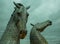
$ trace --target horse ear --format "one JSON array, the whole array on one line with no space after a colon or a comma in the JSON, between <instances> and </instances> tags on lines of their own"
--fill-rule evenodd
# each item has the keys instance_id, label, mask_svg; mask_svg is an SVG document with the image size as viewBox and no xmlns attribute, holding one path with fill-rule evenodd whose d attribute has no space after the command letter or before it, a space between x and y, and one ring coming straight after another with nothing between
<instances>
[{"instance_id":1,"label":"horse ear","mask_svg":"<svg viewBox=\"0 0 60 44\"><path fill-rule=\"evenodd\" d=\"M27 10L31 7L29 6L25 8L27 9Z\"/></svg>"},{"instance_id":2,"label":"horse ear","mask_svg":"<svg viewBox=\"0 0 60 44\"><path fill-rule=\"evenodd\" d=\"M13 2L16 7L19 8L20 8L18 4L14 2Z\"/></svg>"}]
</instances>

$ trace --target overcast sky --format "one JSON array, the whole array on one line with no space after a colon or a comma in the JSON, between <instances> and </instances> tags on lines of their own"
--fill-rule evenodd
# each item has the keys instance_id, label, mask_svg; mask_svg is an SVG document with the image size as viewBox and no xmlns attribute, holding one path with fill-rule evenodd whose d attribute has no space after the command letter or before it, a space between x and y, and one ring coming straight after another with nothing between
<instances>
[{"instance_id":1,"label":"overcast sky","mask_svg":"<svg viewBox=\"0 0 60 44\"><path fill-rule=\"evenodd\" d=\"M5 29L11 15L14 9L14 6L13 1L21 3L26 7L30 5L31 6L29 10L28 11L30 15L29 14L28 24L27 22L27 27L28 33L25 39L23 40L21 40L20 44L30 44L29 41L30 43L29 39L29 35L31 28L30 22L31 23L36 24L38 22L42 22L46 20L50 20L54 23L51 24L53 25L47 28L46 29L43 33L42 31L42 34L47 40L49 44L56 44L60 43L60 33L59 35L60 31L60 0L0 0L0 39Z\"/></svg>"}]
</instances>

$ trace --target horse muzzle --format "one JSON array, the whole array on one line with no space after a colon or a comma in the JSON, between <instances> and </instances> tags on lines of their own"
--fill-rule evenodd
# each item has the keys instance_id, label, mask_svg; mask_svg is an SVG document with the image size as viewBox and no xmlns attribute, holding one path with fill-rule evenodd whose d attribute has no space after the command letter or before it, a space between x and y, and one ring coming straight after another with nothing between
<instances>
[{"instance_id":1,"label":"horse muzzle","mask_svg":"<svg viewBox=\"0 0 60 44\"><path fill-rule=\"evenodd\" d=\"M27 30L21 30L20 33L20 39L24 39L27 34Z\"/></svg>"}]
</instances>

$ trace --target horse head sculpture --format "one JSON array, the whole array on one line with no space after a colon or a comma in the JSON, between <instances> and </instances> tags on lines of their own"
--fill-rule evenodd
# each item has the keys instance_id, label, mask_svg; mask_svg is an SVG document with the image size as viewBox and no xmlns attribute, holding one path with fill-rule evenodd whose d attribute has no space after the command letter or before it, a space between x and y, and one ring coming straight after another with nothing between
<instances>
[{"instance_id":1,"label":"horse head sculpture","mask_svg":"<svg viewBox=\"0 0 60 44\"><path fill-rule=\"evenodd\" d=\"M26 9L22 4L18 3L15 3L14 1L14 5L17 6L15 8L15 12L14 10L15 14L15 18L14 18L16 21L16 25L20 32L20 39L23 39L27 33L26 26L27 21L29 14L27 12L27 8L28 10L30 6L29 5Z\"/></svg>"},{"instance_id":2,"label":"horse head sculpture","mask_svg":"<svg viewBox=\"0 0 60 44\"><path fill-rule=\"evenodd\" d=\"M1 38L0 43L1 44L19 44L20 43L20 39L24 39L27 33L26 26L26 24L28 19L29 13L28 15L27 9L29 9L29 7L25 8L23 5L23 4L13 2L15 6L15 9L11 16L11 17L8 23L5 31Z\"/></svg>"},{"instance_id":3,"label":"horse head sculpture","mask_svg":"<svg viewBox=\"0 0 60 44\"><path fill-rule=\"evenodd\" d=\"M38 23L34 25L35 24L30 24L33 26L30 33L30 44L48 44L48 43L44 37L42 36L40 32L43 32L45 28L46 28L51 25L52 25L52 21L48 20L41 23Z\"/></svg>"}]
</instances>

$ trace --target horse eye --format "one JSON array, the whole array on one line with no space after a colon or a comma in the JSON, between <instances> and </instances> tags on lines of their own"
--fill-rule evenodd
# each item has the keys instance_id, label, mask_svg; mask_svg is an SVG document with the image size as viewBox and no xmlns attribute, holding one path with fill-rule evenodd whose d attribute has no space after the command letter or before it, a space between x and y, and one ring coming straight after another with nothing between
<instances>
[{"instance_id":1,"label":"horse eye","mask_svg":"<svg viewBox=\"0 0 60 44\"><path fill-rule=\"evenodd\" d=\"M21 13L17 12L17 15L20 16L21 16Z\"/></svg>"}]
</instances>

